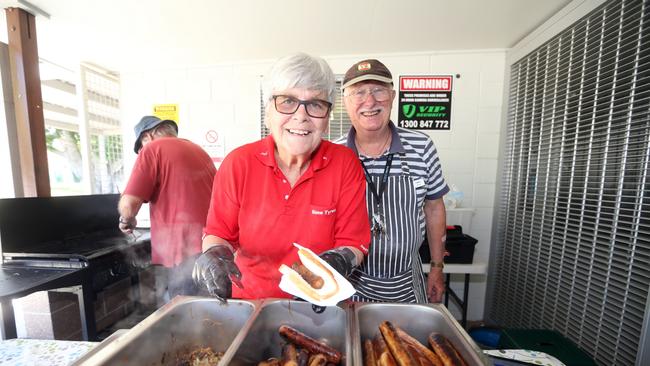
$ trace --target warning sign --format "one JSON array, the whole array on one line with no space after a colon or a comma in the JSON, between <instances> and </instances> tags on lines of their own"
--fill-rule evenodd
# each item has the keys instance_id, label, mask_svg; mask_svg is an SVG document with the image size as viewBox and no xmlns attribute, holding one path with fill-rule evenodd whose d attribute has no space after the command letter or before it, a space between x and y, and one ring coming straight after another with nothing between
<instances>
[{"instance_id":1,"label":"warning sign","mask_svg":"<svg viewBox=\"0 0 650 366\"><path fill-rule=\"evenodd\" d=\"M450 130L452 87L452 76L399 76L399 85L398 126L409 129L432 130Z\"/></svg>"},{"instance_id":2,"label":"warning sign","mask_svg":"<svg viewBox=\"0 0 650 366\"><path fill-rule=\"evenodd\" d=\"M163 120L171 120L179 124L179 119L178 104L158 104L153 106L153 115Z\"/></svg>"}]
</instances>

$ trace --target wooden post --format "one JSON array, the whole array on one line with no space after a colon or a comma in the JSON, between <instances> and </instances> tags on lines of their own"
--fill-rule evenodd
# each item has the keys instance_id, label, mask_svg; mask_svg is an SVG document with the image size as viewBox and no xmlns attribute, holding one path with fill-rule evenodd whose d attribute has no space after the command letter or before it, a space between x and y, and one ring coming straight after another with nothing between
<instances>
[{"instance_id":1,"label":"wooden post","mask_svg":"<svg viewBox=\"0 0 650 366\"><path fill-rule=\"evenodd\" d=\"M15 104L17 141L23 192L24 197L49 197L51 194L49 178L41 86L35 20L33 15L20 8L5 8L8 31L10 65L13 89L13 99Z\"/></svg>"}]
</instances>

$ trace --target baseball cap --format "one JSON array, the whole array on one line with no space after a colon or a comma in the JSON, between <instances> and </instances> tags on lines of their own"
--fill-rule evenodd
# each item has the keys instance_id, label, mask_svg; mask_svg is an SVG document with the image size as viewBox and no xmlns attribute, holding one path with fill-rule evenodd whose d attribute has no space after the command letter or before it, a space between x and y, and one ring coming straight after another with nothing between
<instances>
[{"instance_id":1,"label":"baseball cap","mask_svg":"<svg viewBox=\"0 0 650 366\"><path fill-rule=\"evenodd\" d=\"M155 116L144 116L140 121L134 128L136 139L134 147L134 151L137 155L142 146L141 139L141 135L145 132L154 128L162 123L166 122L170 122L178 133L178 127L176 123L172 120L162 120Z\"/></svg>"},{"instance_id":2,"label":"baseball cap","mask_svg":"<svg viewBox=\"0 0 650 366\"><path fill-rule=\"evenodd\" d=\"M392 74L384 64L375 59L368 59L357 62L345 74L343 81L342 90L360 81L374 80L386 83L393 83Z\"/></svg>"}]
</instances>

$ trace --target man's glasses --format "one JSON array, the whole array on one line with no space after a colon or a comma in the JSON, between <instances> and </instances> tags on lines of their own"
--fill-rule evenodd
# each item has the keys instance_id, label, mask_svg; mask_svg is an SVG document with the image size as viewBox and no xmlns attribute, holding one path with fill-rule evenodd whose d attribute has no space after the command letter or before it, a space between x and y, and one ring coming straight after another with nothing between
<instances>
[{"instance_id":1,"label":"man's glasses","mask_svg":"<svg viewBox=\"0 0 650 366\"><path fill-rule=\"evenodd\" d=\"M293 97L284 95L274 95L273 97L276 110L280 113L285 114L292 114L296 112L301 105L304 105L308 115L314 118L323 118L328 116L332 103L318 99L303 101Z\"/></svg>"},{"instance_id":2,"label":"man's glasses","mask_svg":"<svg viewBox=\"0 0 650 366\"><path fill-rule=\"evenodd\" d=\"M391 90L387 88L381 87L375 87L373 88L366 88L355 90L345 94L345 98L346 97L350 98L353 102L358 103L362 103L366 101L369 95L372 95L374 99L378 102L383 102L389 100L391 96Z\"/></svg>"}]
</instances>

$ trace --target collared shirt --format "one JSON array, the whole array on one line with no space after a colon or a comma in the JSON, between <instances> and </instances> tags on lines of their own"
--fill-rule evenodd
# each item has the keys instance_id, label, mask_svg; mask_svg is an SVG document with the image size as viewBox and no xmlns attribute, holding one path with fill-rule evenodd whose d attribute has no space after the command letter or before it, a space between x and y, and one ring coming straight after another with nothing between
<instances>
[{"instance_id":1,"label":"collared shirt","mask_svg":"<svg viewBox=\"0 0 650 366\"><path fill-rule=\"evenodd\" d=\"M313 155L308 168L292 188L278 166L274 154L275 144L271 135L263 140L242 146L229 154L224 160L215 178L205 232L229 241L237 251L236 262L242 273L243 291L233 285L233 298L290 297L278 288L281 275L278 270L281 264L290 265L298 260L297 251L293 243L301 244L318 254L335 247L348 246L359 248L365 255L370 241L370 231L365 200L366 183L361 165L353 152L345 147L323 141Z\"/></svg>"},{"instance_id":2,"label":"collared shirt","mask_svg":"<svg viewBox=\"0 0 650 366\"><path fill-rule=\"evenodd\" d=\"M201 252L201 237L209 205L212 183L216 170L211 158L201 147L187 140L179 138L159 138L145 145L139 153L124 193L138 197L149 203L151 227L152 263L171 267L177 265L187 258Z\"/></svg>"},{"instance_id":3,"label":"collared shirt","mask_svg":"<svg viewBox=\"0 0 650 366\"><path fill-rule=\"evenodd\" d=\"M424 133L397 127L392 121L388 123L392 134L390 149L384 154L377 158L367 157L358 153L355 142L356 130L352 127L348 134L336 140L336 144L344 144L353 150L363 162L371 175L382 175L388 154L394 154L392 166L388 176L395 176L403 174L400 169L402 162L406 163L412 176L421 177L423 184L422 189L426 190L426 199L431 200L441 198L450 190L443 177L441 165L436 148L431 139Z\"/></svg>"},{"instance_id":4,"label":"collared shirt","mask_svg":"<svg viewBox=\"0 0 650 366\"><path fill-rule=\"evenodd\" d=\"M426 222L423 208L426 200L440 199L449 189L444 180L435 147L429 137L419 132L398 128L390 121L389 126L392 134L391 147L379 157L369 157L359 154L359 158L367 170L370 179L377 188L385 180L386 186L380 201L369 189L366 195L370 216L380 218L386 227L381 235L373 235L370 250L361 267L357 268L348 279L358 291L351 299L358 301L418 302L426 303L426 285L418 252L426 234ZM356 131L353 127L347 136L337 140L337 143L344 144L356 151L355 139ZM384 178L384 171L388 167L388 176Z\"/></svg>"}]
</instances>

